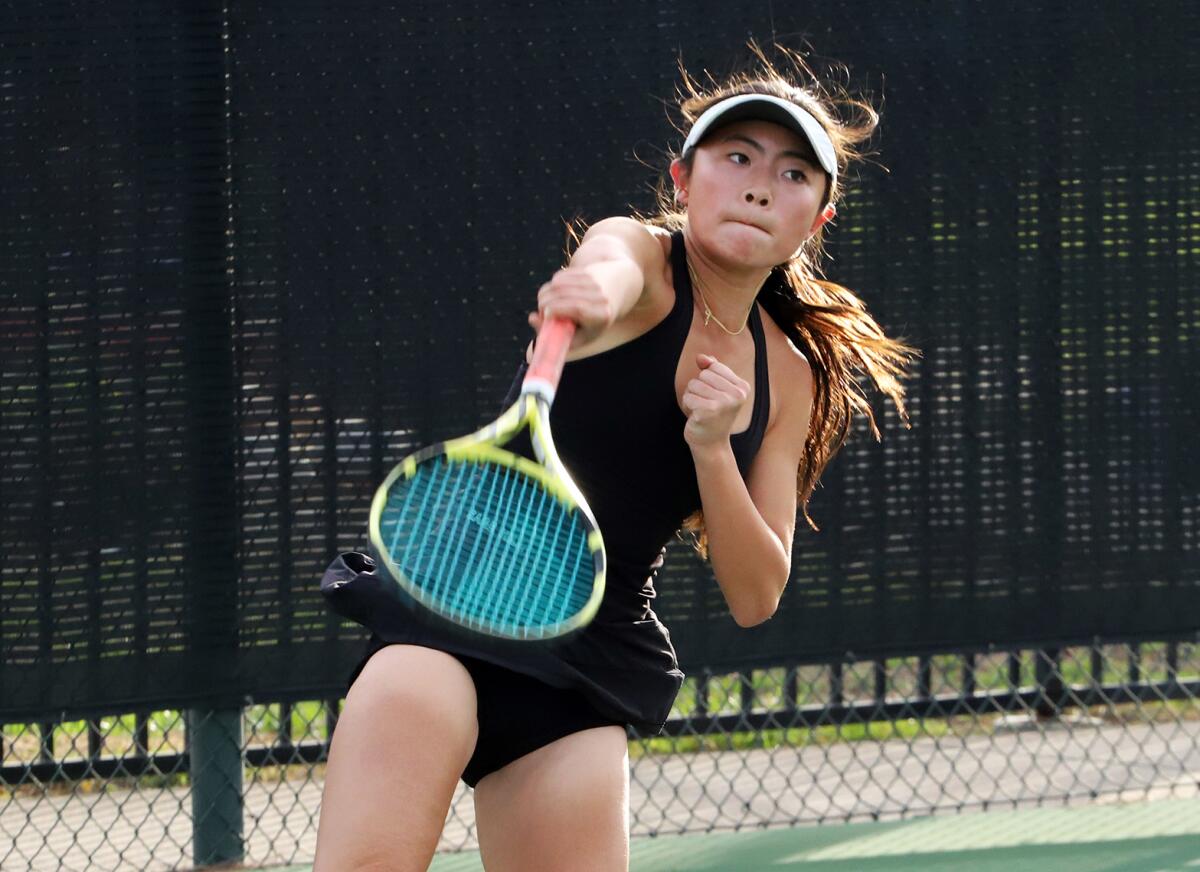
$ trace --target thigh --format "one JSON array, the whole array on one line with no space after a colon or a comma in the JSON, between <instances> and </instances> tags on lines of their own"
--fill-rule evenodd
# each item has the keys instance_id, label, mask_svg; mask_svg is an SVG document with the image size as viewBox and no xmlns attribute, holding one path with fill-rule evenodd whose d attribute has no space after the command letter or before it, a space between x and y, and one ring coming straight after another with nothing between
<instances>
[{"instance_id":1,"label":"thigh","mask_svg":"<svg viewBox=\"0 0 1200 872\"><path fill-rule=\"evenodd\" d=\"M331 744L320 813L314 872L338 872L350 869L366 870L423 871L428 867L444 825L460 773L474 748L477 735L475 687L463 664L444 652L413 645L388 645L371 656L350 689Z\"/></svg>"},{"instance_id":2,"label":"thigh","mask_svg":"<svg viewBox=\"0 0 1200 872\"><path fill-rule=\"evenodd\" d=\"M476 824L482 860L488 872L625 872L628 868L628 792L629 770L627 738L623 727L604 726L569 734L522 757L482 779L475 789Z\"/></svg>"}]
</instances>

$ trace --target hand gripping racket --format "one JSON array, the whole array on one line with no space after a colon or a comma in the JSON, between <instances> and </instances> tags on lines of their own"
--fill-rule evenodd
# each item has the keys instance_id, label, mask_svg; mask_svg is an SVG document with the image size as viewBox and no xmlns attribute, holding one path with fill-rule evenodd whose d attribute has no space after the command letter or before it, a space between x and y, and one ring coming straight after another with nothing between
<instances>
[{"instance_id":1,"label":"hand gripping racket","mask_svg":"<svg viewBox=\"0 0 1200 872\"><path fill-rule=\"evenodd\" d=\"M552 441L549 413L576 325L570 319L552 318L543 325L518 399L494 422L472 434L424 448L405 458L391 471L374 496L369 519L369 537L386 576L392 578L401 597L457 627L487 636L526 641L556 639L584 626L595 616L604 592L606 559L601 533L584 498L560 460ZM537 463L502 448L527 426Z\"/></svg>"}]
</instances>

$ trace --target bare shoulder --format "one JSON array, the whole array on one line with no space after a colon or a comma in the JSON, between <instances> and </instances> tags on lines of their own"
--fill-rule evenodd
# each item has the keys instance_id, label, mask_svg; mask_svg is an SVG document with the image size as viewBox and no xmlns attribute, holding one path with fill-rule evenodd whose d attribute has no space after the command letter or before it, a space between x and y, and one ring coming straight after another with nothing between
<instances>
[{"instance_id":1,"label":"bare shoulder","mask_svg":"<svg viewBox=\"0 0 1200 872\"><path fill-rule=\"evenodd\" d=\"M643 268L653 267L662 262L663 249L657 238L661 231L657 228L645 224L633 218L625 216L616 216L603 219L590 226L583 237L585 243L600 237L608 237L624 246L628 252Z\"/></svg>"},{"instance_id":2,"label":"bare shoulder","mask_svg":"<svg viewBox=\"0 0 1200 872\"><path fill-rule=\"evenodd\" d=\"M644 280L642 292L632 310L626 314L625 320L637 321L646 311L659 309L664 298L664 280L669 291L670 234L662 229L626 216L616 216L601 220L590 226L584 236L581 245L598 243L607 249L610 256L619 253L632 259L640 268Z\"/></svg>"},{"instance_id":3,"label":"bare shoulder","mask_svg":"<svg viewBox=\"0 0 1200 872\"><path fill-rule=\"evenodd\" d=\"M671 252L672 242L672 233L665 228L649 225L645 225L645 229L650 233L652 237L659 245L662 251L664 262L669 261Z\"/></svg>"},{"instance_id":4,"label":"bare shoulder","mask_svg":"<svg viewBox=\"0 0 1200 872\"><path fill-rule=\"evenodd\" d=\"M634 305L618 319L593 342L573 349L568 353L568 362L605 351L629 341L649 329L670 311L674 301L674 289L669 275L671 233L628 217L618 216L597 221L588 228L579 247L588 244L596 257L603 259L614 257L630 257L639 267L643 276L643 288ZM531 361L533 344L531 340L526 353L527 362Z\"/></svg>"}]
</instances>

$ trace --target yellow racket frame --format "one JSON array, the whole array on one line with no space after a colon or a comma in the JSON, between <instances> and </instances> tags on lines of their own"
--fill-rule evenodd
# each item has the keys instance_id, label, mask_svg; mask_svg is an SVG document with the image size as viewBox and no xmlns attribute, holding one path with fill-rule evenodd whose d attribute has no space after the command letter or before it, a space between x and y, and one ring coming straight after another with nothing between
<instances>
[{"instance_id":1,"label":"yellow racket frame","mask_svg":"<svg viewBox=\"0 0 1200 872\"><path fill-rule=\"evenodd\" d=\"M404 458L390 473L377 490L372 501L368 525L370 541L385 571L407 596L430 612L459 627L490 637L524 641L557 639L583 628L595 617L604 595L606 583L606 554L601 532L585 499L561 461L554 446L549 423L550 402L537 390L523 390L517 400L493 422L471 434L424 448ZM397 479L414 477L420 464L438 456L461 462L484 461L511 468L534 480L565 508L579 512L587 529L587 545L593 561L594 579L592 591L584 606L569 618L557 624L530 629L506 624L481 625L450 613L401 571L388 557L380 527L388 492ZM527 426L538 463L501 448Z\"/></svg>"}]
</instances>

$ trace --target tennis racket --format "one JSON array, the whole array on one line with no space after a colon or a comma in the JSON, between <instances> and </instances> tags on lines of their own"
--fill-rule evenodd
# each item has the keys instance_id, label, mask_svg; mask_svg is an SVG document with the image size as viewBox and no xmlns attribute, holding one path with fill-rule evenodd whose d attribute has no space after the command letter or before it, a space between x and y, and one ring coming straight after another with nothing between
<instances>
[{"instance_id":1,"label":"tennis racket","mask_svg":"<svg viewBox=\"0 0 1200 872\"><path fill-rule=\"evenodd\" d=\"M586 501L561 462L553 443L548 416L576 325L570 319L552 318L543 323L518 399L492 423L469 435L424 448L403 459L390 473L374 495L369 518L369 538L385 574L402 598L453 626L486 636L518 641L555 640L585 626L596 615L605 587L606 558L602 537ZM527 427L538 463L501 447Z\"/></svg>"}]
</instances>

